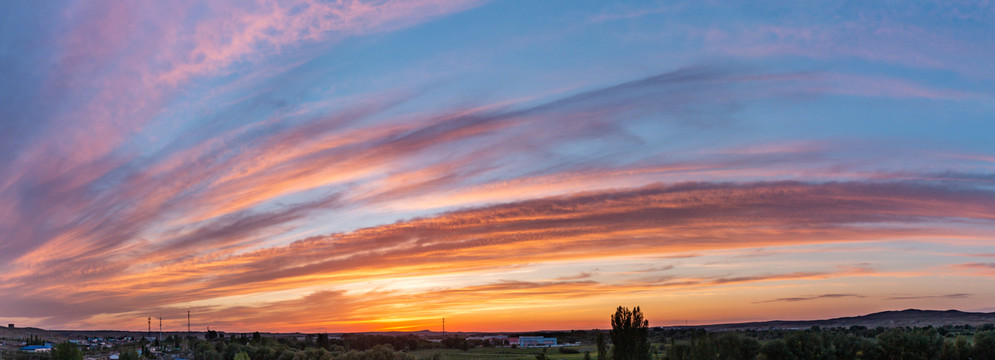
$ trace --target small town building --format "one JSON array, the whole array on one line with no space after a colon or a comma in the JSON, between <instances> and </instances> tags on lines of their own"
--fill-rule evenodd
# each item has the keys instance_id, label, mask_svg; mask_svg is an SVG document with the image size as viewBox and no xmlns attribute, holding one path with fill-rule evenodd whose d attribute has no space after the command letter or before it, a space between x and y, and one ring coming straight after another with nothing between
<instances>
[{"instance_id":1,"label":"small town building","mask_svg":"<svg viewBox=\"0 0 995 360\"><path fill-rule=\"evenodd\" d=\"M556 337L550 338L539 336L520 336L518 339L518 345L521 347L542 347L557 346L557 341Z\"/></svg>"},{"instance_id":2,"label":"small town building","mask_svg":"<svg viewBox=\"0 0 995 360\"><path fill-rule=\"evenodd\" d=\"M33 353L46 353L51 352L53 344L51 343L47 343L44 345L34 345L24 346L19 349L24 352Z\"/></svg>"}]
</instances>

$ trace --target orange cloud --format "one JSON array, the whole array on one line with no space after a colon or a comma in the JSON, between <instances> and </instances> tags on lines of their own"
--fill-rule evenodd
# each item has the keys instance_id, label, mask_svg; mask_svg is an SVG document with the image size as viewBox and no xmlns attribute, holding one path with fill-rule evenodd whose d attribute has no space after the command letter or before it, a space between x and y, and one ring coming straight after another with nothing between
<instances>
[{"instance_id":1,"label":"orange cloud","mask_svg":"<svg viewBox=\"0 0 995 360\"><path fill-rule=\"evenodd\" d=\"M633 255L670 257L695 252L783 245L921 238L960 233L959 229L921 225L925 219L969 219L991 223L995 196L985 191L971 191L902 183L838 183L814 184L783 182L779 183L725 184L692 183L584 193L456 211L402 222L300 240L289 245L241 253L218 250L206 256L123 264L136 258L92 262L94 271L64 273L61 266L31 274L9 274L4 282L23 296L6 306L21 307L38 297L50 299L37 305L62 303L82 319L116 312L165 307L228 296L248 296L321 286L335 288L361 282L405 276L420 277L465 272L473 274L553 261L579 262ZM508 281L419 294L393 291L363 295L363 299L385 296L383 306L400 301L425 304L432 298L453 299L437 305L472 311L480 300L495 306L522 306L527 298L631 293L664 288L700 288L763 282L820 280L841 276L891 276L860 267L845 267L835 270L804 271L688 277L670 274L609 285L590 278L544 282ZM345 318L360 322L375 319L375 312L356 311ZM232 232L250 224L247 217L232 224ZM435 316L437 312L410 310L405 314ZM163 244L184 247L197 244L181 241ZM68 283L53 282L51 277L58 272ZM238 324L244 326L255 321L250 318ZM298 322L275 326L300 326ZM82 304L101 304L94 309Z\"/></svg>"}]
</instances>

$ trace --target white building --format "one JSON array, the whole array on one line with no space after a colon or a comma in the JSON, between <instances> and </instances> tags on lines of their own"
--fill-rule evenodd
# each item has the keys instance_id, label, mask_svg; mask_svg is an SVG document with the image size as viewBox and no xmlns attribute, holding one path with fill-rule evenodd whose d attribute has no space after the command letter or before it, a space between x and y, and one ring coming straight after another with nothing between
<instances>
[{"instance_id":1,"label":"white building","mask_svg":"<svg viewBox=\"0 0 995 360\"><path fill-rule=\"evenodd\" d=\"M518 339L518 343L519 347L548 347L557 345L557 338L550 338L539 336L520 336Z\"/></svg>"}]
</instances>

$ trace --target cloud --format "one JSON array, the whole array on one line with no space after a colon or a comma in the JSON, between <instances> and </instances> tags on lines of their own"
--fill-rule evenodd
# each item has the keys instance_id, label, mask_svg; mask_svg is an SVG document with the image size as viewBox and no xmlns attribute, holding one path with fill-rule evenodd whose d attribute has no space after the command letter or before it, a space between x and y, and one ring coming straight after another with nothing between
<instances>
[{"instance_id":1,"label":"cloud","mask_svg":"<svg viewBox=\"0 0 995 360\"><path fill-rule=\"evenodd\" d=\"M976 55L990 51L990 47L979 46L975 41L980 34L974 25L960 26L949 26L961 23L958 19L946 24L919 25L891 9L865 9L875 14L872 21L866 14L848 14L830 24L819 24L820 19L794 20L751 24L749 28L726 27L710 29L703 34L707 47L722 53L753 57L766 58L784 56L799 56L814 59L856 59L877 63L892 64L923 69L942 69L956 72L969 76L979 76L989 78L995 74L978 66ZM898 97L908 96L909 92L899 91Z\"/></svg>"},{"instance_id":2,"label":"cloud","mask_svg":"<svg viewBox=\"0 0 995 360\"><path fill-rule=\"evenodd\" d=\"M10 273L5 278L6 290L26 294L23 302L3 307L17 312L32 299L44 297L74 309L76 319L91 313L133 311L225 296L247 295L379 278L403 272L412 276L426 276L544 262L548 259L579 260L636 254L665 256L698 251L826 242L906 238L957 233L957 228L937 229L922 225L936 219L992 221L994 195L987 191L904 183L819 183L778 182L774 183L689 183L583 193L461 210L390 224L303 239L291 244L239 253L221 250L201 256L163 259L156 262L120 267L136 257L127 256L116 262L95 258L70 263L84 272ZM627 291L673 287L704 287L787 280L816 279L866 273L845 269L838 271L800 271L781 273L740 274L699 278L674 275L627 284ZM582 295L587 287L592 294L620 289L596 282L563 280L550 283L511 281L445 291L449 295L463 294L478 298L494 292L552 295L551 289L560 288ZM206 239L230 236L224 226L189 232ZM246 225L257 220L252 216L229 223ZM180 240L173 244L186 247L192 242ZM295 209L283 215L294 219ZM94 311L86 304L101 305ZM169 287L168 294L158 290Z\"/></svg>"},{"instance_id":3,"label":"cloud","mask_svg":"<svg viewBox=\"0 0 995 360\"><path fill-rule=\"evenodd\" d=\"M938 100L984 100L990 97L988 94L949 89L930 87L900 79L862 76L844 74L833 74L822 77L834 88L831 92L837 94L876 97L905 98L914 98Z\"/></svg>"},{"instance_id":4,"label":"cloud","mask_svg":"<svg viewBox=\"0 0 995 360\"><path fill-rule=\"evenodd\" d=\"M171 31L170 35L183 39L167 45L172 51L163 52L156 62L168 64L157 80L169 83L176 83L194 76L226 69L234 63L264 56L272 52L278 52L297 43L336 40L344 37L399 29L429 20L444 14L458 12L478 5L478 1L391 1L369 2L362 1L336 2L304 1L260 1L253 4L238 2L218 2L207 4L205 11L213 15L225 14L227 16L209 16L207 21L201 21L188 33L178 30Z\"/></svg>"},{"instance_id":5,"label":"cloud","mask_svg":"<svg viewBox=\"0 0 995 360\"><path fill-rule=\"evenodd\" d=\"M624 274L638 274L645 273L660 272L670 270L675 267L672 265L666 265L664 266L660 266L650 267L633 270L626 271L622 272L617 273Z\"/></svg>"},{"instance_id":6,"label":"cloud","mask_svg":"<svg viewBox=\"0 0 995 360\"><path fill-rule=\"evenodd\" d=\"M995 263L962 263L949 266L950 269L952 269L968 273L969 274L981 276L990 276L995 275Z\"/></svg>"},{"instance_id":7,"label":"cloud","mask_svg":"<svg viewBox=\"0 0 995 360\"><path fill-rule=\"evenodd\" d=\"M568 276L564 276L556 278L557 281L574 280L579 280L586 279L592 277L592 273L587 272L583 272L575 275Z\"/></svg>"},{"instance_id":8,"label":"cloud","mask_svg":"<svg viewBox=\"0 0 995 360\"><path fill-rule=\"evenodd\" d=\"M962 299L974 296L973 294L961 293L953 293L955 294L934 295L912 296L897 296L886 298L886 300L911 300L934 299Z\"/></svg>"},{"instance_id":9,"label":"cloud","mask_svg":"<svg viewBox=\"0 0 995 360\"><path fill-rule=\"evenodd\" d=\"M587 22L592 23L600 23L613 21L633 19L656 14L673 12L680 9L681 5L673 6L659 6L637 9L621 7L616 8L617 11L607 12L594 15L587 18Z\"/></svg>"},{"instance_id":10,"label":"cloud","mask_svg":"<svg viewBox=\"0 0 995 360\"><path fill-rule=\"evenodd\" d=\"M359 187L343 200L356 207L364 203L404 200L404 196L427 194L467 184L467 178L493 171L502 158L548 143L586 137L592 129L603 129L626 112L664 111L685 106L689 100L704 96L723 83L750 82L735 73L719 68L688 68L581 93L522 108L456 110L382 126L354 126L388 110L405 99L405 95L384 98L346 108L340 112L296 124L262 123L234 129L193 147L133 160L112 155L69 172L60 171L39 182L25 177L19 197L12 203L12 216L0 224L13 235L4 245L3 258L9 260L20 258L19 263L41 269L52 260L53 248L67 249L83 259L104 256L128 248L132 254L146 246L135 239L149 239L156 244L151 247L162 251L170 243L211 245L204 235L221 236L226 225L243 228L247 220L233 222L232 217L245 217L247 211L286 196L328 187L355 187L357 183L377 184L381 187ZM257 217L259 227L280 225L306 214L297 210L291 218L272 217L264 222ZM426 162L436 151L448 151L467 155ZM573 129L557 125L562 117L578 118ZM197 239L174 239L178 233L190 233ZM171 227L159 234L150 229L164 226ZM19 218L20 214L38 214L35 218ZM560 128L555 132L545 131L550 125ZM474 203L474 199L464 199L462 203ZM296 207L315 208L304 203ZM214 220L218 224L199 224ZM191 233L191 227L201 228Z\"/></svg>"},{"instance_id":11,"label":"cloud","mask_svg":"<svg viewBox=\"0 0 995 360\"><path fill-rule=\"evenodd\" d=\"M865 296L857 294L849 294L827 293L829 294L814 295L794 297L786 297L756 302L755 303L787 302L798 302L815 300L826 299L831 299L851 297L856 298L864 298Z\"/></svg>"},{"instance_id":12,"label":"cloud","mask_svg":"<svg viewBox=\"0 0 995 360\"><path fill-rule=\"evenodd\" d=\"M875 139L862 147L844 139L778 141L777 134L743 134L743 105L797 100L826 92L825 83L852 94L910 99L976 99L977 93L898 78L715 64L694 64L671 71L641 72L632 79L537 96L513 94L515 100L454 102L450 84L403 88L355 85L329 63L353 73L344 55L394 42L392 35L343 40L396 31L479 6L479 1L292 1L120 3L83 0L64 4L15 4L5 7L5 55L0 64L8 75L0 91L0 235L0 293L0 315L30 316L50 324L112 324L145 312L190 307L226 326L245 327L273 321L283 328L317 325L291 315L342 304L316 321L334 325L395 312L391 304L417 301L479 312L478 302L513 309L535 297L559 299L633 295L663 289L734 287L869 274L867 267L714 270L730 262L705 262L707 269L683 267L715 252L836 242L950 238L982 242L991 239L993 176L977 162L988 154L956 158L961 166L949 165L950 154L881 154ZM855 44L841 41L869 24L851 23L817 29L774 24L742 32L717 30L705 43L741 55L824 57L822 43L831 43L840 56L958 71L978 51L945 32L883 25ZM619 7L587 19L601 26L649 15L667 17L688 5L662 8ZM591 262L640 256L640 263L596 273L577 267L537 276L532 266ZM942 268L956 273L985 274L988 265L974 263ZM908 47L914 37L944 51L928 54ZM430 310L405 307L412 317L439 315ZM654 263L660 259L681 259L679 268ZM485 276L459 282L456 275ZM387 282L405 273L405 284Z\"/></svg>"},{"instance_id":13,"label":"cloud","mask_svg":"<svg viewBox=\"0 0 995 360\"><path fill-rule=\"evenodd\" d=\"M4 134L32 141L17 141L19 156L0 162L7 181L0 183L1 212L10 221L0 227L12 237L1 245L0 258L6 262L49 244L68 247L57 239L81 238L97 244L78 244L91 249L78 253L100 252L144 236L149 223L164 217L149 212L167 210L185 210L176 198L191 197L192 179L204 180L206 175L189 168L170 173L176 177L164 178L141 172L144 166L159 159L137 156L133 142L144 131L192 79L243 70L232 67L241 63L264 64L283 49L305 43L402 28L475 6L473 2L450 1L369 3L358 1L343 3L311 2L214 2L207 4L183 2L136 4L77 1L66 8L41 6L28 11L28 18L61 19L60 25L41 31L19 31L29 44L48 44L54 54L29 53L10 61L37 65L40 56L49 71L38 76L36 89L27 86L30 82L7 83L2 92L29 93L34 101L2 104L14 114L21 113L23 104L32 104L31 126L4 122ZM36 102L42 99L59 99L58 106L46 106ZM262 65L256 71L264 74L272 67Z\"/></svg>"}]
</instances>

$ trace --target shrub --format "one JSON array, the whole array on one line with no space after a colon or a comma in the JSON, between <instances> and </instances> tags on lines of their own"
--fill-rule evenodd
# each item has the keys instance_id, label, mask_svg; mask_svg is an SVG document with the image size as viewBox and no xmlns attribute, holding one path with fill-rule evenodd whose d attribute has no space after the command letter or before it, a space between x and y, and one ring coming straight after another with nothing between
<instances>
[{"instance_id":1,"label":"shrub","mask_svg":"<svg viewBox=\"0 0 995 360\"><path fill-rule=\"evenodd\" d=\"M565 347L559 347L558 350L561 354L578 354L581 352L577 349Z\"/></svg>"}]
</instances>

